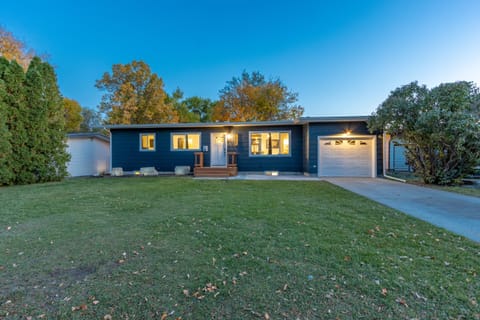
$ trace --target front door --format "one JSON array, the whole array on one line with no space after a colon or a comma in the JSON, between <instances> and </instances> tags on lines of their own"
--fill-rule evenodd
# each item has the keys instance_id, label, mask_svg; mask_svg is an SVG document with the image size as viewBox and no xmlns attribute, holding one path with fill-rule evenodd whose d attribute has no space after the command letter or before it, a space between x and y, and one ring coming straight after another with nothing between
<instances>
[{"instance_id":1,"label":"front door","mask_svg":"<svg viewBox=\"0 0 480 320\"><path fill-rule=\"evenodd\" d=\"M211 166L218 166L227 167L227 154L226 133L211 133Z\"/></svg>"}]
</instances>

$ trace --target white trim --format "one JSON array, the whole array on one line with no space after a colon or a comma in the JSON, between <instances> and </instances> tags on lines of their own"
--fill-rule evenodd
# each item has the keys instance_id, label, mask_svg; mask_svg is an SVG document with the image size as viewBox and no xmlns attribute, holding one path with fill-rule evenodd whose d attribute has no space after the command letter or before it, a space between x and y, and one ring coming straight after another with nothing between
<instances>
[{"instance_id":1,"label":"white trim","mask_svg":"<svg viewBox=\"0 0 480 320\"><path fill-rule=\"evenodd\" d=\"M109 169L109 173L113 172L112 171L112 165L113 155L112 151L113 143L113 134L110 133L110 142L109 146L110 150L110 154L109 157L110 155Z\"/></svg>"},{"instance_id":2,"label":"white trim","mask_svg":"<svg viewBox=\"0 0 480 320\"><path fill-rule=\"evenodd\" d=\"M139 151L142 152L155 152L156 150L156 133L154 132L143 132L139 133ZM154 141L153 145L154 143L153 149L143 149L142 146L142 136L146 136L144 135L153 135Z\"/></svg>"},{"instance_id":3,"label":"white trim","mask_svg":"<svg viewBox=\"0 0 480 320\"><path fill-rule=\"evenodd\" d=\"M292 138L291 130L263 130L259 131L248 131L248 135L249 141L248 145L249 157L254 157L252 158L261 157L266 157L264 158L273 157L275 158L280 157L291 157L292 143L292 141L291 136ZM289 143L289 153L287 154L280 154L276 155L270 154L263 154L253 155L251 152L251 136L253 132L253 134L264 133L270 133L268 134L277 133L288 133Z\"/></svg>"},{"instance_id":4,"label":"white trim","mask_svg":"<svg viewBox=\"0 0 480 320\"><path fill-rule=\"evenodd\" d=\"M377 150L377 135L349 135L339 134L337 135L321 136L317 136L317 176L324 177L320 175L320 170L321 166L320 162L321 156L321 147L320 140L338 140L355 139L355 140L359 139L372 140L371 159L371 168L370 177L376 177L377 167L377 158L376 154Z\"/></svg>"},{"instance_id":5,"label":"white trim","mask_svg":"<svg viewBox=\"0 0 480 320\"><path fill-rule=\"evenodd\" d=\"M202 133L200 132L185 132L181 131L183 132L170 132L170 151L175 152L186 152L191 151L189 152L201 151L202 145ZM188 139L188 135L199 135L199 148L197 149L174 149L173 146L173 135L184 135L186 136L186 140Z\"/></svg>"}]
</instances>

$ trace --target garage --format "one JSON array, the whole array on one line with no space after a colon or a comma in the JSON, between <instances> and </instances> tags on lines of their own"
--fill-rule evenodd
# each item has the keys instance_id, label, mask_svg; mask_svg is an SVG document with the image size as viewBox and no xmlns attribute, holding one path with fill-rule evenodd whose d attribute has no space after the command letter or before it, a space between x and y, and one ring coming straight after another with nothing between
<instances>
[{"instance_id":1,"label":"garage","mask_svg":"<svg viewBox=\"0 0 480 320\"><path fill-rule=\"evenodd\" d=\"M375 177L376 174L375 148L375 136L364 136L360 137L318 137L318 176L325 177Z\"/></svg>"}]
</instances>

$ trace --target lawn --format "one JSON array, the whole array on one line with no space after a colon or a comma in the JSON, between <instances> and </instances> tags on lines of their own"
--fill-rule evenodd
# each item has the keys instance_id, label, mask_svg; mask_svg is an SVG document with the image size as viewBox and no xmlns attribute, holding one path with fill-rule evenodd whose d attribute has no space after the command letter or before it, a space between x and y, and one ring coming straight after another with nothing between
<instances>
[{"instance_id":1,"label":"lawn","mask_svg":"<svg viewBox=\"0 0 480 320\"><path fill-rule=\"evenodd\" d=\"M0 319L356 319L480 319L480 245L323 182L314 182L196 180L189 178L120 178L72 179L65 182L0 188Z\"/></svg>"},{"instance_id":2,"label":"lawn","mask_svg":"<svg viewBox=\"0 0 480 320\"><path fill-rule=\"evenodd\" d=\"M405 172L389 172L388 174L391 176L406 180L407 183L409 183L426 187L433 188L440 190L462 194L476 197L480 197L480 185L476 184L470 184L446 186L443 186L423 183L422 179L417 176L413 173Z\"/></svg>"}]
</instances>

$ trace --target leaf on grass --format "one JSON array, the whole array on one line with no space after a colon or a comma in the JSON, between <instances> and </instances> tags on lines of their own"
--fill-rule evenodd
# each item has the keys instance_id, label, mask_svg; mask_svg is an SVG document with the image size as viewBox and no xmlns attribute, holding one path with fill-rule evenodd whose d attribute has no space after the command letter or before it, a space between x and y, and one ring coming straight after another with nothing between
<instances>
[{"instance_id":1,"label":"leaf on grass","mask_svg":"<svg viewBox=\"0 0 480 320\"><path fill-rule=\"evenodd\" d=\"M88 308L89 307L85 304L83 304L79 306L75 306L71 308L72 312L82 310L87 310Z\"/></svg>"},{"instance_id":2,"label":"leaf on grass","mask_svg":"<svg viewBox=\"0 0 480 320\"><path fill-rule=\"evenodd\" d=\"M204 292L213 292L217 290L218 288L217 286L212 284L213 283L207 283L205 287L203 289Z\"/></svg>"},{"instance_id":3,"label":"leaf on grass","mask_svg":"<svg viewBox=\"0 0 480 320\"><path fill-rule=\"evenodd\" d=\"M408 308L408 305L406 301L404 300L406 299L401 298L397 298L395 301L399 304L404 306Z\"/></svg>"},{"instance_id":4,"label":"leaf on grass","mask_svg":"<svg viewBox=\"0 0 480 320\"><path fill-rule=\"evenodd\" d=\"M120 259L117 261L118 264L122 264L126 261L124 259Z\"/></svg>"},{"instance_id":5,"label":"leaf on grass","mask_svg":"<svg viewBox=\"0 0 480 320\"><path fill-rule=\"evenodd\" d=\"M164 320L168 317L168 313L167 312L163 312L161 318L159 319Z\"/></svg>"},{"instance_id":6,"label":"leaf on grass","mask_svg":"<svg viewBox=\"0 0 480 320\"><path fill-rule=\"evenodd\" d=\"M199 300L200 300L206 297L202 295L197 291L198 292L196 292L191 296L193 296Z\"/></svg>"},{"instance_id":7,"label":"leaf on grass","mask_svg":"<svg viewBox=\"0 0 480 320\"><path fill-rule=\"evenodd\" d=\"M386 296L388 291L387 290L386 288L382 288L381 292L383 296Z\"/></svg>"},{"instance_id":8,"label":"leaf on grass","mask_svg":"<svg viewBox=\"0 0 480 320\"><path fill-rule=\"evenodd\" d=\"M265 320L269 320L270 318L269 314L267 312L266 314L265 312L264 317Z\"/></svg>"},{"instance_id":9,"label":"leaf on grass","mask_svg":"<svg viewBox=\"0 0 480 320\"><path fill-rule=\"evenodd\" d=\"M38 316L36 317L42 319L46 317L46 315L45 314L41 314Z\"/></svg>"},{"instance_id":10,"label":"leaf on grass","mask_svg":"<svg viewBox=\"0 0 480 320\"><path fill-rule=\"evenodd\" d=\"M93 303L93 305L95 305L99 304L99 300L95 300L91 303Z\"/></svg>"},{"instance_id":11,"label":"leaf on grass","mask_svg":"<svg viewBox=\"0 0 480 320\"><path fill-rule=\"evenodd\" d=\"M183 293L187 298L189 295L189 290L185 289L184 288Z\"/></svg>"},{"instance_id":12,"label":"leaf on grass","mask_svg":"<svg viewBox=\"0 0 480 320\"><path fill-rule=\"evenodd\" d=\"M344 256L344 261L347 262L351 261L351 257L347 255L348 256Z\"/></svg>"},{"instance_id":13,"label":"leaf on grass","mask_svg":"<svg viewBox=\"0 0 480 320\"><path fill-rule=\"evenodd\" d=\"M420 300L427 301L427 298L421 295L417 292L414 292L415 299L416 298Z\"/></svg>"},{"instance_id":14,"label":"leaf on grass","mask_svg":"<svg viewBox=\"0 0 480 320\"><path fill-rule=\"evenodd\" d=\"M110 314L106 314L103 318L105 320L112 320L112 316Z\"/></svg>"}]
</instances>

